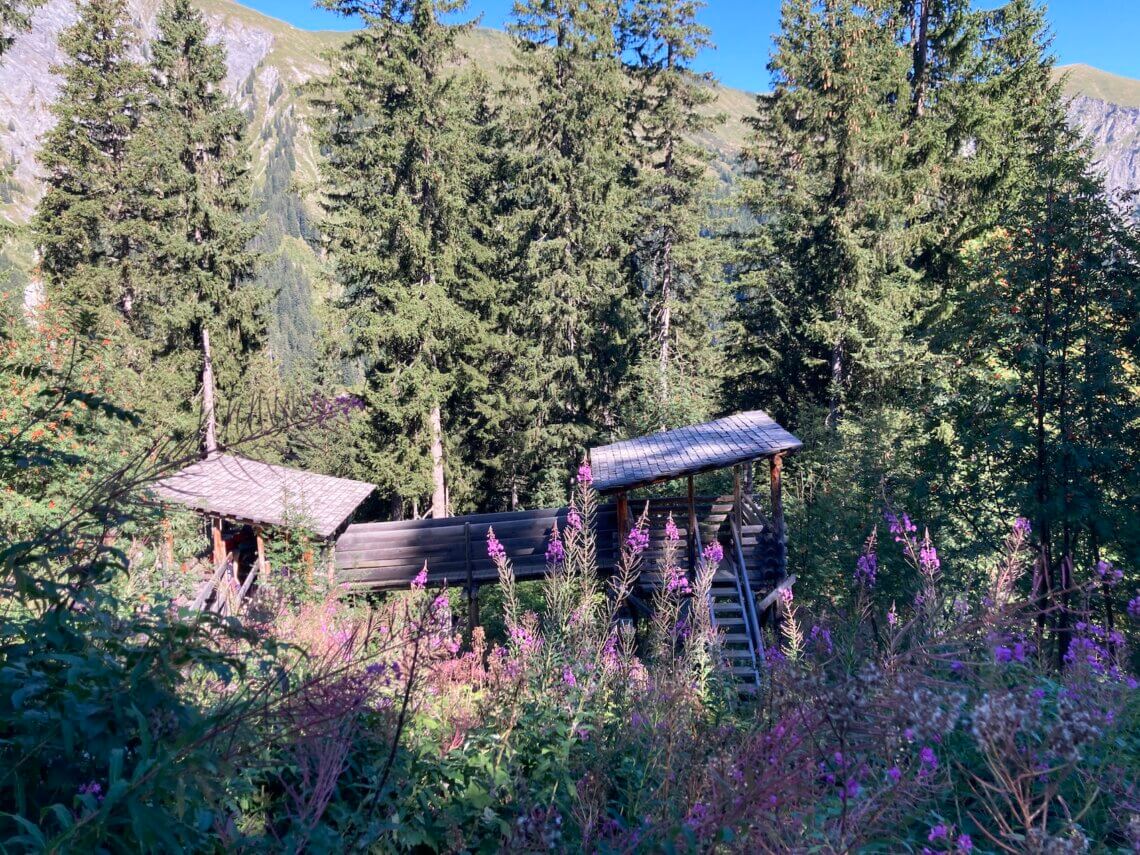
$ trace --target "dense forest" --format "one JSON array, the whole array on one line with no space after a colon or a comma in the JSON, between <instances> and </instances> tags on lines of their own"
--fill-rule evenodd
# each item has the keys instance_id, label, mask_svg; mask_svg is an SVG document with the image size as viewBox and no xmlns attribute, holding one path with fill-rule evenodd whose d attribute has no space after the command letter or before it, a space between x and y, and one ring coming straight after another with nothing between
<instances>
[{"instance_id":1,"label":"dense forest","mask_svg":"<svg viewBox=\"0 0 1140 855\"><path fill-rule=\"evenodd\" d=\"M360 22L300 95L319 142L319 185L288 187L296 155L283 131L255 185L247 118L222 92L226 58L192 0L164 0L154 41L140 45L120 0L88 0L62 38L61 90L39 158L47 189L19 238L35 246L42 302L0 301L0 586L0 833L12 850L252 849L842 851L1127 851L1140 843L1140 708L1129 647L1140 621L1140 239L1132 197L1106 192L1085 141L1068 125L1044 7L1030 0L980 10L969 0L784 0L775 43L756 47L774 88L757 97L746 146L726 190L704 141L716 122L698 0L517 0L509 29L515 52L504 75L489 75L462 56L463 0L322 0L320 5ZM695 577L662 590L647 637L628 637L618 616L624 581L597 582L593 540L578 528L553 535L548 581L516 589L497 543L502 614L472 634L457 631L446 591L347 602L286 572L273 603L247 619L183 620L173 605L204 542L193 517L164 515L145 496L149 480L199 455L205 395L216 394L221 446L247 455L379 485L372 518L394 520L566 505L591 521L597 499L579 463L590 446L761 408L804 441L784 470L789 566L799 583L783 604L765 691L743 701L716 677L717 636L700 604L717 559L708 549ZM304 242L322 255L334 299L314 311L305 254L276 250ZM37 2L0 0L0 51L21 37ZM282 535L272 563L299 571L308 543ZM206 347L214 382L202 385Z\"/></svg>"}]
</instances>

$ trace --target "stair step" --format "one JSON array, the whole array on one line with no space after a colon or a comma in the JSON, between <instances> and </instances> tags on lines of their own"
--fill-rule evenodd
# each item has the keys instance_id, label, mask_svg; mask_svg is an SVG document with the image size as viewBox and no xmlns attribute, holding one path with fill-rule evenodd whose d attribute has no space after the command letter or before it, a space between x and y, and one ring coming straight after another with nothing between
<instances>
[{"instance_id":1,"label":"stair step","mask_svg":"<svg viewBox=\"0 0 1140 855\"><path fill-rule=\"evenodd\" d=\"M732 666L729 670L733 676L742 677L749 677L753 679L756 679L758 675L756 669L752 667L740 666Z\"/></svg>"},{"instance_id":2,"label":"stair step","mask_svg":"<svg viewBox=\"0 0 1140 855\"><path fill-rule=\"evenodd\" d=\"M721 636L722 643L743 644L749 643L749 637L743 633L729 633Z\"/></svg>"}]
</instances>

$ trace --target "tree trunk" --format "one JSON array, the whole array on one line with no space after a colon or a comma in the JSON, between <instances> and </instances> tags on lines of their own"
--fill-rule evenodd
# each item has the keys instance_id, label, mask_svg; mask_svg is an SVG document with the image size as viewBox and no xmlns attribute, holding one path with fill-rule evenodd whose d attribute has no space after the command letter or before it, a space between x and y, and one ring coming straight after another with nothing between
<instances>
[{"instance_id":1,"label":"tree trunk","mask_svg":"<svg viewBox=\"0 0 1140 855\"><path fill-rule=\"evenodd\" d=\"M914 64L913 93L914 116L918 118L923 116L925 109L925 99L928 80L928 50L929 0L920 0L920 11L917 11L916 34L914 49Z\"/></svg>"},{"instance_id":2,"label":"tree trunk","mask_svg":"<svg viewBox=\"0 0 1140 855\"><path fill-rule=\"evenodd\" d=\"M442 437L441 411L438 404L432 406L430 417L431 439L432 479L433 484L432 507L432 517L437 519L448 516L446 484L445 480L443 443Z\"/></svg>"},{"instance_id":3,"label":"tree trunk","mask_svg":"<svg viewBox=\"0 0 1140 855\"><path fill-rule=\"evenodd\" d=\"M209 330L204 325L201 332L203 355L202 395L203 429L204 433L203 446L204 453L208 457L216 455L217 451L215 402L215 387L210 344Z\"/></svg>"}]
</instances>

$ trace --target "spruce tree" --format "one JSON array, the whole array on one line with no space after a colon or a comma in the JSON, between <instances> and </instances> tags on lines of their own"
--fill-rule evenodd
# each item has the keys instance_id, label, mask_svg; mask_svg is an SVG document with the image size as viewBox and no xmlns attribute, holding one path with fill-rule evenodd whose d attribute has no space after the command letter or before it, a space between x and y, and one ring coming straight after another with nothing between
<instances>
[{"instance_id":1,"label":"spruce tree","mask_svg":"<svg viewBox=\"0 0 1140 855\"><path fill-rule=\"evenodd\" d=\"M509 205L503 228L517 237L512 274L514 313L508 324L536 345L534 355L516 369L547 399L540 420L532 429L541 433L545 451L532 467L550 497L563 494L565 473L587 445L616 428L615 400L637 354L637 293L630 267L633 248L632 154L624 131L628 86L616 45L617 8L610 0L519 0L509 29L517 41L515 64L510 70L512 111L506 122L514 146Z\"/></svg>"},{"instance_id":2,"label":"spruce tree","mask_svg":"<svg viewBox=\"0 0 1140 855\"><path fill-rule=\"evenodd\" d=\"M146 71L129 56L131 44L126 24L124 0L93 0L82 7L78 22L61 35L60 42L68 61L58 70L64 80L52 111L57 123L45 136L39 157L48 187L32 223L50 296L76 315L78 330L109 332L120 321L134 322L135 304L153 281L132 262L144 238L139 223L137 185L127 174L131 167L129 152L149 96Z\"/></svg>"},{"instance_id":3,"label":"spruce tree","mask_svg":"<svg viewBox=\"0 0 1140 855\"><path fill-rule=\"evenodd\" d=\"M720 369L713 338L721 305L711 240L707 236L711 191L710 152L693 141L724 118L710 116L709 106L714 100L711 75L694 73L692 65L700 49L711 46L708 29L695 21L702 4L696 0L637 0L627 13L623 43L626 53L632 53L631 69L635 82L630 110L631 137L638 156L637 215L637 268L645 298L644 325L653 343L638 374L651 376L650 387L635 398L635 430L644 431L702 419L713 406L714 381Z\"/></svg>"},{"instance_id":4,"label":"spruce tree","mask_svg":"<svg viewBox=\"0 0 1140 855\"><path fill-rule=\"evenodd\" d=\"M775 91L760 97L743 201L763 221L760 230L744 244L738 333L732 361L743 370L732 379L735 397L769 399L782 411L826 407L826 423L835 426L845 405L883 396L915 357L906 334L920 291L906 262L905 203L900 195L905 147L908 57L896 41L903 23L896 4L878 0L787 0L782 7L781 29L771 63Z\"/></svg>"},{"instance_id":5,"label":"spruce tree","mask_svg":"<svg viewBox=\"0 0 1140 855\"><path fill-rule=\"evenodd\" d=\"M140 186L140 212L149 227L144 259L159 286L139 309L145 317L144 332L169 374L193 389L201 372L203 330L209 330L220 401L225 403L258 390L244 389L243 378L267 339L266 294L251 282L257 256L248 249L256 228L242 218L251 197L244 119L221 88L226 74L224 46L210 42L205 16L188 0L167 0L158 15L158 34L151 47L152 101L131 149ZM192 396L185 389L177 398L185 405Z\"/></svg>"},{"instance_id":6,"label":"spruce tree","mask_svg":"<svg viewBox=\"0 0 1140 855\"><path fill-rule=\"evenodd\" d=\"M38 6L42 5L45 0L0 0L0 58L14 41L18 33L27 30L31 22L31 15Z\"/></svg>"},{"instance_id":7,"label":"spruce tree","mask_svg":"<svg viewBox=\"0 0 1140 855\"><path fill-rule=\"evenodd\" d=\"M365 26L331 57L332 71L318 91L321 143L328 155L323 166L327 236L344 294L352 356L364 365L370 433L360 452L360 471L376 480L392 499L394 516L430 507L432 515L443 516L457 497L456 482L463 477L464 430L459 407L468 377L479 372L477 356L486 330L475 309L485 299L480 248L471 221L473 175L479 168L477 116L482 100L475 77L454 68L462 56L455 42L468 25L443 24L442 17L460 12L464 4L455 0L387 0L368 4L330 0L323 5L346 16L362 12Z\"/></svg>"}]
</instances>

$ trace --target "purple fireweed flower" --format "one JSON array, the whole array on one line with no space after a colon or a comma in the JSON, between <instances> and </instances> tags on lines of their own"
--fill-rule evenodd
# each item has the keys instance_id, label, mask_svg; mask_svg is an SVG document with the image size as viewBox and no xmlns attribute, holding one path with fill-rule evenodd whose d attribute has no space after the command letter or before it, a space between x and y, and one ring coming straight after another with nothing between
<instances>
[{"instance_id":1,"label":"purple fireweed flower","mask_svg":"<svg viewBox=\"0 0 1140 855\"><path fill-rule=\"evenodd\" d=\"M650 537L646 529L638 527L631 530L627 537L626 544L634 556L638 555L648 549Z\"/></svg>"},{"instance_id":2,"label":"purple fireweed flower","mask_svg":"<svg viewBox=\"0 0 1140 855\"><path fill-rule=\"evenodd\" d=\"M815 625L811 628L809 638L818 645L821 649L825 649L828 654L833 653L833 646L830 631L826 628ZM837 751L837 757L841 758ZM841 762L840 758L837 762Z\"/></svg>"},{"instance_id":3,"label":"purple fireweed flower","mask_svg":"<svg viewBox=\"0 0 1140 855\"><path fill-rule=\"evenodd\" d=\"M504 548L495 535L493 528L488 528L487 547L488 556L493 561L498 563L504 560L506 556Z\"/></svg>"},{"instance_id":4,"label":"purple fireweed flower","mask_svg":"<svg viewBox=\"0 0 1140 855\"><path fill-rule=\"evenodd\" d=\"M994 658L996 663L1008 663L1012 661L1013 657L1013 653L1011 648L1005 645L999 645L994 648Z\"/></svg>"},{"instance_id":5,"label":"purple fireweed flower","mask_svg":"<svg viewBox=\"0 0 1140 855\"><path fill-rule=\"evenodd\" d=\"M665 531L666 539L671 542L677 542L680 536L679 532L671 513L667 519L665 526Z\"/></svg>"},{"instance_id":6,"label":"purple fireweed flower","mask_svg":"<svg viewBox=\"0 0 1140 855\"><path fill-rule=\"evenodd\" d=\"M569 687L573 687L577 685L576 678L570 666L564 666L562 674L562 680L563 684Z\"/></svg>"},{"instance_id":7,"label":"purple fireweed flower","mask_svg":"<svg viewBox=\"0 0 1140 855\"><path fill-rule=\"evenodd\" d=\"M713 541L704 547L702 555L706 561L718 564L723 561L724 553L722 545L717 541Z\"/></svg>"},{"instance_id":8,"label":"purple fireweed flower","mask_svg":"<svg viewBox=\"0 0 1140 855\"><path fill-rule=\"evenodd\" d=\"M685 571L678 567L675 566L667 568L665 572L666 588L667 593L679 593L683 595L687 595L691 593L691 586L689 580Z\"/></svg>"},{"instance_id":9,"label":"purple fireweed flower","mask_svg":"<svg viewBox=\"0 0 1140 855\"><path fill-rule=\"evenodd\" d=\"M1031 533L1032 529L1031 523L1027 518L1018 516L1013 523L1013 528L1014 532L1026 538Z\"/></svg>"},{"instance_id":10,"label":"purple fireweed flower","mask_svg":"<svg viewBox=\"0 0 1140 855\"><path fill-rule=\"evenodd\" d=\"M927 530L924 534L924 537L919 556L921 570L932 577L940 568L940 560Z\"/></svg>"},{"instance_id":11,"label":"purple fireweed flower","mask_svg":"<svg viewBox=\"0 0 1140 855\"><path fill-rule=\"evenodd\" d=\"M691 808L686 818L685 823L691 828L695 828L703 823L707 817L708 813L708 807L700 802L696 802Z\"/></svg>"},{"instance_id":12,"label":"purple fireweed flower","mask_svg":"<svg viewBox=\"0 0 1140 855\"><path fill-rule=\"evenodd\" d=\"M583 524L581 516L575 508L571 508L567 514L567 527L571 529L580 531L583 527Z\"/></svg>"},{"instance_id":13,"label":"purple fireweed flower","mask_svg":"<svg viewBox=\"0 0 1140 855\"><path fill-rule=\"evenodd\" d=\"M960 853L970 853L973 849L973 845L971 837L967 834L962 834L957 838L956 845L957 851Z\"/></svg>"},{"instance_id":14,"label":"purple fireweed flower","mask_svg":"<svg viewBox=\"0 0 1140 855\"><path fill-rule=\"evenodd\" d=\"M77 791L79 795L89 795L101 802L103 798L103 790L101 784L96 781L91 781L80 786Z\"/></svg>"},{"instance_id":15,"label":"purple fireweed flower","mask_svg":"<svg viewBox=\"0 0 1140 855\"><path fill-rule=\"evenodd\" d=\"M926 746L920 750L920 762L927 771L932 771L938 767L938 758L932 747Z\"/></svg>"},{"instance_id":16,"label":"purple fireweed flower","mask_svg":"<svg viewBox=\"0 0 1140 855\"><path fill-rule=\"evenodd\" d=\"M937 824L930 829L928 836L928 842L934 842L940 840L947 839L949 835L949 830L945 824Z\"/></svg>"},{"instance_id":17,"label":"purple fireweed flower","mask_svg":"<svg viewBox=\"0 0 1140 855\"><path fill-rule=\"evenodd\" d=\"M565 557L565 549L559 535L557 524L554 525L546 551L546 559L547 563L553 565L561 563Z\"/></svg>"},{"instance_id":18,"label":"purple fireweed flower","mask_svg":"<svg viewBox=\"0 0 1140 855\"><path fill-rule=\"evenodd\" d=\"M901 770L896 765L887 770L887 777L894 783L899 782L902 776Z\"/></svg>"},{"instance_id":19,"label":"purple fireweed flower","mask_svg":"<svg viewBox=\"0 0 1140 855\"><path fill-rule=\"evenodd\" d=\"M891 608L887 614L887 622L890 627L895 627L898 622L898 617L895 605L893 602Z\"/></svg>"},{"instance_id":20,"label":"purple fireweed flower","mask_svg":"<svg viewBox=\"0 0 1140 855\"><path fill-rule=\"evenodd\" d=\"M863 587L870 588L874 587L876 578L877 568L877 555L873 552L869 552L861 555L858 559L854 575L855 582Z\"/></svg>"},{"instance_id":21,"label":"purple fireweed flower","mask_svg":"<svg viewBox=\"0 0 1140 855\"><path fill-rule=\"evenodd\" d=\"M1127 612L1130 617L1135 620L1140 621L1140 593L1137 596L1129 601L1127 605Z\"/></svg>"},{"instance_id":22,"label":"purple fireweed flower","mask_svg":"<svg viewBox=\"0 0 1140 855\"><path fill-rule=\"evenodd\" d=\"M422 590L426 585L428 572L427 569L427 564L425 560L424 565L412 581L411 586L413 589Z\"/></svg>"},{"instance_id":23,"label":"purple fireweed flower","mask_svg":"<svg viewBox=\"0 0 1140 855\"><path fill-rule=\"evenodd\" d=\"M888 509L884 511L884 516L888 524L890 533L895 535L895 542L902 542L906 536L917 531L916 525L912 522L907 514L903 513L901 519L889 509Z\"/></svg>"},{"instance_id":24,"label":"purple fireweed flower","mask_svg":"<svg viewBox=\"0 0 1140 855\"><path fill-rule=\"evenodd\" d=\"M953 660L950 666L951 670L956 673L962 671L964 667L963 663L958 660Z\"/></svg>"},{"instance_id":25,"label":"purple fireweed flower","mask_svg":"<svg viewBox=\"0 0 1140 855\"><path fill-rule=\"evenodd\" d=\"M779 598L783 605L788 606L792 604L794 597L791 587L787 587L780 590L779 594Z\"/></svg>"},{"instance_id":26,"label":"purple fireweed flower","mask_svg":"<svg viewBox=\"0 0 1140 855\"><path fill-rule=\"evenodd\" d=\"M589 461L583 461L578 468L577 477L578 484L588 485L592 483L592 470Z\"/></svg>"},{"instance_id":27,"label":"purple fireweed flower","mask_svg":"<svg viewBox=\"0 0 1140 855\"><path fill-rule=\"evenodd\" d=\"M1095 572L1099 582L1106 587L1113 587L1123 580L1123 571L1116 567L1110 562L1101 560L1096 563Z\"/></svg>"}]
</instances>

